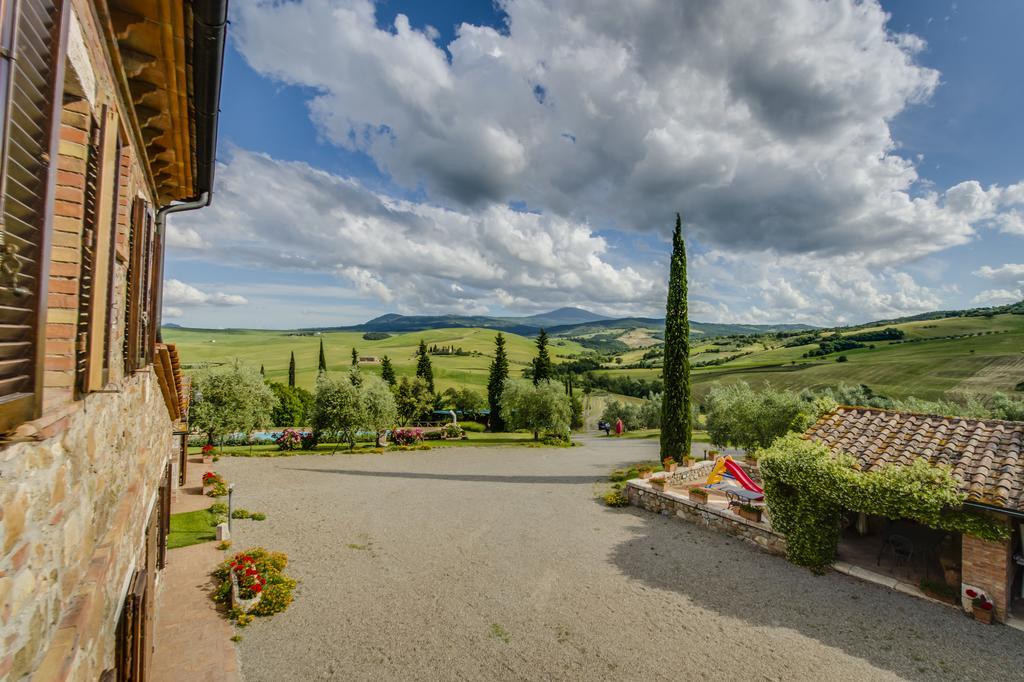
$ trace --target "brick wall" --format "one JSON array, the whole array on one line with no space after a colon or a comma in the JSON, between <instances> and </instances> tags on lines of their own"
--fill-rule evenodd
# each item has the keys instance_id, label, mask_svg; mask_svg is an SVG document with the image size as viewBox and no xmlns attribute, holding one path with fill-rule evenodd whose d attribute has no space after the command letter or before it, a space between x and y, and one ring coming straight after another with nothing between
<instances>
[{"instance_id":1,"label":"brick wall","mask_svg":"<svg viewBox=\"0 0 1024 682\"><path fill-rule=\"evenodd\" d=\"M1011 590L1011 582L1013 577L1012 564L1012 550L1011 541L996 542L988 541L964 535L962 545L962 580L964 585L979 588L985 592L995 605L995 618L1000 621L1006 621ZM965 608L970 608L970 604L965 602Z\"/></svg>"}]
</instances>

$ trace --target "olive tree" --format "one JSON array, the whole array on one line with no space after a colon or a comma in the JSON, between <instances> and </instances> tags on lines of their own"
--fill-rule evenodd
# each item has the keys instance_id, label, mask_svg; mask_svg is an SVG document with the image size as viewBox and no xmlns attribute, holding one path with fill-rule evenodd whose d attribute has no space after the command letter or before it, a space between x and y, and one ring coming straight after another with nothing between
<instances>
[{"instance_id":1,"label":"olive tree","mask_svg":"<svg viewBox=\"0 0 1024 682\"><path fill-rule=\"evenodd\" d=\"M544 380L535 385L531 381L512 379L504 381L500 402L504 421L513 430L523 429L531 431L537 441L541 432L565 436L569 434L572 414L569 398L560 383Z\"/></svg>"},{"instance_id":2,"label":"olive tree","mask_svg":"<svg viewBox=\"0 0 1024 682\"><path fill-rule=\"evenodd\" d=\"M372 376L364 379L360 387L364 421L363 426L376 434L376 443L378 447L382 445L387 430L394 426L398 417L397 405L393 394L389 385L381 379Z\"/></svg>"},{"instance_id":3,"label":"olive tree","mask_svg":"<svg viewBox=\"0 0 1024 682\"><path fill-rule=\"evenodd\" d=\"M278 403L272 390L264 381L257 369L237 363L226 371L205 371L195 374L192 383L192 403L190 409L190 426L206 434L210 444L219 437L235 433L250 434L253 430L270 426L272 412Z\"/></svg>"},{"instance_id":4,"label":"olive tree","mask_svg":"<svg viewBox=\"0 0 1024 682\"><path fill-rule=\"evenodd\" d=\"M354 448L358 430L363 425L365 418L359 387L355 386L349 379L335 379L322 372L317 381L314 403L313 426L315 434L325 434L333 443L346 442Z\"/></svg>"},{"instance_id":5,"label":"olive tree","mask_svg":"<svg viewBox=\"0 0 1024 682\"><path fill-rule=\"evenodd\" d=\"M705 402L707 429L712 442L721 445L733 445L748 451L767 447L777 438L791 431L803 431L821 414L834 407L835 403L828 400L806 401L797 392L775 389L768 385L759 391L754 391L745 381L733 384L712 386Z\"/></svg>"}]
</instances>

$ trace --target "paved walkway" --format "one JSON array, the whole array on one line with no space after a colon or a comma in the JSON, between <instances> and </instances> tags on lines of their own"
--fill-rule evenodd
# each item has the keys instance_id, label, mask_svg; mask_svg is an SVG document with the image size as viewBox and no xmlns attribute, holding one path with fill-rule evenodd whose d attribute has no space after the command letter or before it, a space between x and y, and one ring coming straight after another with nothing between
<instances>
[{"instance_id":1,"label":"paved walkway","mask_svg":"<svg viewBox=\"0 0 1024 682\"><path fill-rule=\"evenodd\" d=\"M1010 628L981 625L949 608L833 572L821 577L704 527L634 509L612 510L594 501L602 479L612 468L656 456L657 442L591 438L583 448L454 448L384 454L222 459L217 467L235 486L236 505L269 514L266 522L238 521L233 529L236 548L260 545L290 554L288 572L300 582L290 609L249 626L239 647L243 677L248 682L295 680L505 680L813 679L844 680L1024 679L1024 634Z\"/></svg>"},{"instance_id":2,"label":"paved walkway","mask_svg":"<svg viewBox=\"0 0 1024 682\"><path fill-rule=\"evenodd\" d=\"M195 545L169 550L166 568L161 572L155 629L155 651L151 669L153 682L235 682L239 680L237 646L229 639L236 633L209 596L215 584L209 573L223 559L224 553L216 549L215 541ZM200 458L189 467L189 479L172 506L172 514L209 507L213 500L201 494L201 476L204 470Z\"/></svg>"}]
</instances>

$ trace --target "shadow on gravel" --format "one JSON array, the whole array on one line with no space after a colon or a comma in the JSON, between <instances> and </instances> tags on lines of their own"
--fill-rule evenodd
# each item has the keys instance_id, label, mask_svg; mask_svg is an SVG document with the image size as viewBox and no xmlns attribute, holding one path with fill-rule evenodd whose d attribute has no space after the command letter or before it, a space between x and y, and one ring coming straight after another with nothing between
<instances>
[{"instance_id":1,"label":"shadow on gravel","mask_svg":"<svg viewBox=\"0 0 1024 682\"><path fill-rule=\"evenodd\" d=\"M287 470L338 475L390 478L438 480L452 481L506 483L525 484L568 484L572 485L591 484L604 480L593 475L587 476L558 476L502 475L448 474L354 470L302 468L296 467L279 467Z\"/></svg>"},{"instance_id":2,"label":"shadow on gravel","mask_svg":"<svg viewBox=\"0 0 1024 682\"><path fill-rule=\"evenodd\" d=\"M762 628L782 628L794 631L908 679L1024 679L1024 633L1006 626L982 626L956 610L835 573L817 576L741 541L693 524L632 508L608 513L627 513L637 518L636 536L615 546L608 560L625 574L655 588L680 593L697 607ZM747 654L756 673L757 651ZM706 624L695 623L696 628L713 626L713 615Z\"/></svg>"}]
</instances>

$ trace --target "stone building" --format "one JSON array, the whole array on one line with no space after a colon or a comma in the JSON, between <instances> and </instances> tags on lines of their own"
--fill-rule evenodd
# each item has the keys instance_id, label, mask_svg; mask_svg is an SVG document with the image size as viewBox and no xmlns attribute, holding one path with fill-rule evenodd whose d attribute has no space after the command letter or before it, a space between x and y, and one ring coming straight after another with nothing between
<instances>
[{"instance_id":1,"label":"stone building","mask_svg":"<svg viewBox=\"0 0 1024 682\"><path fill-rule=\"evenodd\" d=\"M148 673L155 602L163 562L170 499L178 479L188 395L174 350L159 339L165 216L207 205L211 194L227 0L0 0L0 97L3 132L0 165L0 447L0 680L145 680Z\"/></svg>"},{"instance_id":2,"label":"stone building","mask_svg":"<svg viewBox=\"0 0 1024 682\"><path fill-rule=\"evenodd\" d=\"M1008 539L996 542L956 533L954 539L960 546L959 589L965 596L971 591L983 593L993 602L995 618L1000 621L1024 615L1024 561L1020 561L1022 536L1024 529L1024 422L959 418L899 412L871 408L843 406L824 416L806 432L806 438L825 444L832 450L854 456L861 471L870 472L894 465L909 465L916 460L949 467L965 498L964 508L987 516L1008 528ZM931 547L914 537L914 525L904 522L903 529L896 529L913 555L926 556ZM964 596L963 605L968 609L971 602Z\"/></svg>"}]
</instances>

